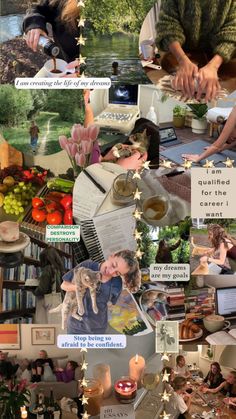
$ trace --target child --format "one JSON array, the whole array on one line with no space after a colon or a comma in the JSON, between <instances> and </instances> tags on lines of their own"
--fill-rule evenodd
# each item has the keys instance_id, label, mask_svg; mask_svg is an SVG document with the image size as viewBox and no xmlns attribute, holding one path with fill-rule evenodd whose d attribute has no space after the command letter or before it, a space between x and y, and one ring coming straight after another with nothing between
<instances>
[{"instance_id":1,"label":"child","mask_svg":"<svg viewBox=\"0 0 236 419\"><path fill-rule=\"evenodd\" d=\"M65 368L56 368L55 374L57 379L57 381L61 381L66 383L74 380L75 376L75 371L78 366L78 363L70 360L71 361L68 361Z\"/></svg>"},{"instance_id":2,"label":"child","mask_svg":"<svg viewBox=\"0 0 236 419\"><path fill-rule=\"evenodd\" d=\"M191 403L191 395L186 392L187 385L187 381L186 378L182 377L178 376L180 377L175 377L173 384L174 394L176 406L180 414L178 418L181 418L183 414L187 412L189 410Z\"/></svg>"}]
</instances>

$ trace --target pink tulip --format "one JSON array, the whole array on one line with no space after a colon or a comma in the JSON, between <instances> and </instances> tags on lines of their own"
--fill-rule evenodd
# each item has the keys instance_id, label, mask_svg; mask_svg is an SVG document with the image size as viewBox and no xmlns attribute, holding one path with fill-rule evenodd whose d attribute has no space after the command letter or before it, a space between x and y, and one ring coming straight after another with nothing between
<instances>
[{"instance_id":1,"label":"pink tulip","mask_svg":"<svg viewBox=\"0 0 236 419\"><path fill-rule=\"evenodd\" d=\"M92 152L93 146L93 141L91 140L84 141L86 140L82 141L81 140L81 144L82 152L85 154L90 154Z\"/></svg>"},{"instance_id":2,"label":"pink tulip","mask_svg":"<svg viewBox=\"0 0 236 419\"><path fill-rule=\"evenodd\" d=\"M74 142L78 142L79 138L79 128L80 124L74 124L71 130L71 135L73 143Z\"/></svg>"},{"instance_id":3,"label":"pink tulip","mask_svg":"<svg viewBox=\"0 0 236 419\"><path fill-rule=\"evenodd\" d=\"M86 158L85 154L81 153L77 153L75 156L75 160L78 166L83 167L85 166L86 162Z\"/></svg>"},{"instance_id":4,"label":"pink tulip","mask_svg":"<svg viewBox=\"0 0 236 419\"><path fill-rule=\"evenodd\" d=\"M20 381L18 389L18 392L22 392L26 387L27 383L27 381L28 380L24 379Z\"/></svg>"},{"instance_id":5,"label":"pink tulip","mask_svg":"<svg viewBox=\"0 0 236 419\"><path fill-rule=\"evenodd\" d=\"M99 129L100 130L98 126L94 125L89 125L88 129L87 127L89 134L89 138L94 142L97 138L99 133Z\"/></svg>"},{"instance_id":6,"label":"pink tulip","mask_svg":"<svg viewBox=\"0 0 236 419\"><path fill-rule=\"evenodd\" d=\"M59 136L59 142L62 149L65 149L68 142L68 140L66 136L62 135L63 136Z\"/></svg>"}]
</instances>

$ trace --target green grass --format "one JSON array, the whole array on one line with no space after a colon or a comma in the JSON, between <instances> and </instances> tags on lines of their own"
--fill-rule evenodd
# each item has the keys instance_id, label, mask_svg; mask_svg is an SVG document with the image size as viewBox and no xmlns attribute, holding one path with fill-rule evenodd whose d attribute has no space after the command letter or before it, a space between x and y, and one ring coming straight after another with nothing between
<instances>
[{"instance_id":1,"label":"green grass","mask_svg":"<svg viewBox=\"0 0 236 419\"><path fill-rule=\"evenodd\" d=\"M36 116L34 118L35 122L38 126L40 131L38 144L40 147L40 139L45 135L48 119L52 118L50 125L50 132L47 138L46 146L44 155L47 155L55 153L61 150L58 140L58 136L63 135L70 136L70 131L72 126L72 122L62 121L57 113L47 112L41 112ZM30 121L24 121L17 127L3 127L1 131L4 138L8 141L10 145L23 152L31 151L30 142L29 130L30 126Z\"/></svg>"}]
</instances>

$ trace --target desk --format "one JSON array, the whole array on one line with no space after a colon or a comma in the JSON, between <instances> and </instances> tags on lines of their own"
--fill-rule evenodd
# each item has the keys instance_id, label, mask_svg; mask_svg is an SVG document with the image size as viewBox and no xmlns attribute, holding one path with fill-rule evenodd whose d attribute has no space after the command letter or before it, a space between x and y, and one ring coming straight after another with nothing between
<instances>
[{"instance_id":1,"label":"desk","mask_svg":"<svg viewBox=\"0 0 236 419\"><path fill-rule=\"evenodd\" d=\"M193 397L193 401L190 408L189 412L185 415L186 419L191 419L193 414L197 414L196 413L200 414L204 412L209 412L213 409L220 409L222 413L222 414L218 416L214 415L220 419L224 419L228 418L232 419L236 419L236 410L231 409L233 408L228 408L223 402L224 396L218 393L219 394L207 394L203 395L203 396L207 402L211 402L215 403L212 407L204 405L204 400L200 403L194 403L194 394ZM200 391L199 394L201 394Z\"/></svg>"}]
</instances>

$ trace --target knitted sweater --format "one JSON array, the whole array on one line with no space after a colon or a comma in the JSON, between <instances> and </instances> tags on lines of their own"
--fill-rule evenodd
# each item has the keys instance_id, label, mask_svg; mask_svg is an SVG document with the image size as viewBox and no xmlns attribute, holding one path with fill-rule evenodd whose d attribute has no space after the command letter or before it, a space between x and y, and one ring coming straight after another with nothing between
<instances>
[{"instance_id":1,"label":"knitted sweater","mask_svg":"<svg viewBox=\"0 0 236 419\"><path fill-rule=\"evenodd\" d=\"M170 43L177 40L185 50L192 50L201 49L221 56L225 62L229 61L233 56L236 51L236 0L162 0L159 21L156 26L157 35L156 44L161 50L168 51Z\"/></svg>"}]
</instances>

